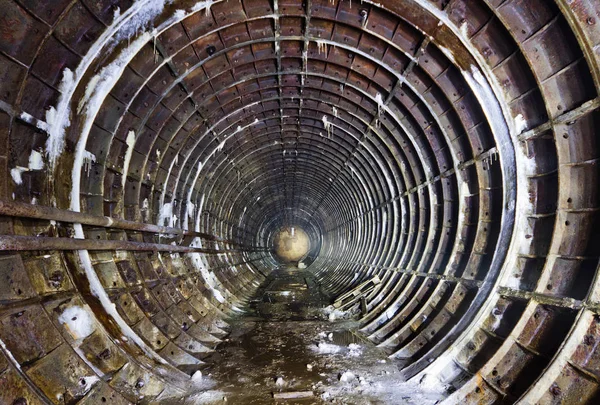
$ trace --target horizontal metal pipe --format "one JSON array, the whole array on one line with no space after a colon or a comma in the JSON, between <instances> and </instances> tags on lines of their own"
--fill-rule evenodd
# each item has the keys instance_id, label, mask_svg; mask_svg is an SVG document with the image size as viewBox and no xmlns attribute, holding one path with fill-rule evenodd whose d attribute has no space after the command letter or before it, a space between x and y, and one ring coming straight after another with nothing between
<instances>
[{"instance_id":1,"label":"horizontal metal pipe","mask_svg":"<svg viewBox=\"0 0 600 405\"><path fill-rule=\"evenodd\" d=\"M52 207L0 200L0 215L28 218L52 220L61 222L76 223L93 226L108 228L163 234L178 236L186 236L199 237L207 240L226 243L233 245L241 245L235 242L217 237L213 235L199 232L188 231L178 228L167 227L126 220L104 216L99 216L78 212L68 210L64 210Z\"/></svg>"},{"instance_id":2,"label":"horizontal metal pipe","mask_svg":"<svg viewBox=\"0 0 600 405\"><path fill-rule=\"evenodd\" d=\"M263 251L258 249L250 250L222 250L208 249L186 246L115 240L79 239L56 237L37 237L6 235L0 235L0 250L5 251L52 250L113 250L146 251L158 252L160 251L186 253L194 252L198 253L215 254L219 254L244 251L248 252Z\"/></svg>"}]
</instances>

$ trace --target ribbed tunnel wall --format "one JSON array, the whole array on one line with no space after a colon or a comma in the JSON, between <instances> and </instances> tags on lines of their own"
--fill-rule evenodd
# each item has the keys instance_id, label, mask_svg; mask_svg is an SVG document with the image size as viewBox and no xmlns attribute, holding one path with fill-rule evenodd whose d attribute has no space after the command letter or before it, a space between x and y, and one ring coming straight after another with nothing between
<instances>
[{"instance_id":1,"label":"ribbed tunnel wall","mask_svg":"<svg viewBox=\"0 0 600 405\"><path fill-rule=\"evenodd\" d=\"M600 371L598 172L600 6L596 0L363 0L230 0L226 1L110 0L0 0L0 198L2 255L0 259L0 404L150 402L186 392L190 380L184 366L197 364L227 330L226 317L235 314L277 264L271 250L273 235L283 226L298 225L310 235L312 249L305 262L331 294L339 295L376 276L382 281L366 298L367 312L360 317L361 331L390 354L407 379L447 389L447 403L598 403Z\"/></svg>"}]
</instances>

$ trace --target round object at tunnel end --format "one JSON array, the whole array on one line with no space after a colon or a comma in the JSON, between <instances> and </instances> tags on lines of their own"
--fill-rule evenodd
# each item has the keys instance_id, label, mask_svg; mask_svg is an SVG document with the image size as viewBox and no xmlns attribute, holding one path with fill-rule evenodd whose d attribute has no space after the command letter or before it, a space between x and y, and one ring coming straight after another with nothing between
<instances>
[{"instance_id":1,"label":"round object at tunnel end","mask_svg":"<svg viewBox=\"0 0 600 405\"><path fill-rule=\"evenodd\" d=\"M304 230L296 226L287 226L280 229L276 234L274 238L274 249L277 257L280 261L288 263L300 261L302 259L307 255L310 249L310 241L308 236Z\"/></svg>"}]
</instances>

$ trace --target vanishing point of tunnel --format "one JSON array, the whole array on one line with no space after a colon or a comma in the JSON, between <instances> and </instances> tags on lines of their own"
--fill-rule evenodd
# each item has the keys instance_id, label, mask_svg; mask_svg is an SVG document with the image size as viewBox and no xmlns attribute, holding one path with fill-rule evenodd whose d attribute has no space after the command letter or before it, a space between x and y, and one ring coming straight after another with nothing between
<instances>
[{"instance_id":1,"label":"vanishing point of tunnel","mask_svg":"<svg viewBox=\"0 0 600 405\"><path fill-rule=\"evenodd\" d=\"M0 405L193 404L600 404L600 0L0 0Z\"/></svg>"}]
</instances>

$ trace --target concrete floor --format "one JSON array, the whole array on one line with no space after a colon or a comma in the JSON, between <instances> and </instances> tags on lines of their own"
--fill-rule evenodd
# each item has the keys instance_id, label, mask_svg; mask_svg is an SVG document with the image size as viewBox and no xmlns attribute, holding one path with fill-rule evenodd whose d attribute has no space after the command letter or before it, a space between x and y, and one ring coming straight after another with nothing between
<instances>
[{"instance_id":1,"label":"concrete floor","mask_svg":"<svg viewBox=\"0 0 600 405\"><path fill-rule=\"evenodd\" d=\"M398 384L398 368L375 346L356 333L357 323L351 319L330 320L327 308L331 300L319 287L310 272L288 267L279 269L268 278L248 306L244 315L230 321L232 332L210 357L205 359L207 366L202 370L203 374L187 397L167 402L174 404L211 404L215 403L254 404L286 403L291 404L415 404L424 405L436 403L441 397L439 393L416 391L413 386ZM274 392L311 391L312 397L304 399L274 400Z\"/></svg>"}]
</instances>

